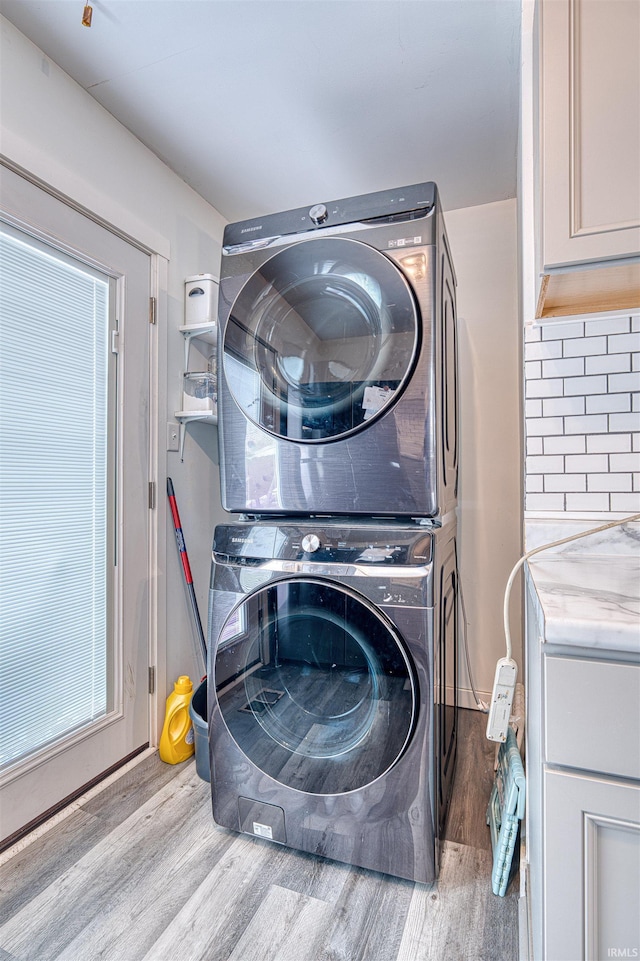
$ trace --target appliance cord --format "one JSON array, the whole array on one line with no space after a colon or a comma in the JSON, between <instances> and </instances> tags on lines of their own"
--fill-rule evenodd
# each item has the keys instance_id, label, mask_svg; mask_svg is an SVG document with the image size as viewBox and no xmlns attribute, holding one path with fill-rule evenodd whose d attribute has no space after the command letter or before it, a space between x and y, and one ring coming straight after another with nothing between
<instances>
[{"instance_id":1,"label":"appliance cord","mask_svg":"<svg viewBox=\"0 0 640 961\"><path fill-rule=\"evenodd\" d=\"M467 619L462 584L462 580L459 574L458 581L460 602L461 606L463 631L462 631L465 659L469 681L475 702L479 710L484 713L488 713L489 708L487 704L479 698L474 683L470 661L467 628Z\"/></svg>"}]
</instances>

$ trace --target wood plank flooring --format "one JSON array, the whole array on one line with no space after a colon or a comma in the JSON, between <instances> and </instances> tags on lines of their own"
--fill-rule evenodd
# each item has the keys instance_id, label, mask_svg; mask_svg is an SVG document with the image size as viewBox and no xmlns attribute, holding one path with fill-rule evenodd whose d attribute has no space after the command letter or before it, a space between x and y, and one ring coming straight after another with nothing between
<instances>
[{"instance_id":1,"label":"wood plank flooring","mask_svg":"<svg viewBox=\"0 0 640 961\"><path fill-rule=\"evenodd\" d=\"M153 754L16 853L0 867L0 961L518 961L517 881L502 899L491 894L492 856L485 812L493 779L494 748L483 736L484 716L472 711L461 711L458 767L439 880L433 885L416 884L333 862L219 828L212 821L209 786L197 777L193 760L171 768Z\"/></svg>"}]
</instances>

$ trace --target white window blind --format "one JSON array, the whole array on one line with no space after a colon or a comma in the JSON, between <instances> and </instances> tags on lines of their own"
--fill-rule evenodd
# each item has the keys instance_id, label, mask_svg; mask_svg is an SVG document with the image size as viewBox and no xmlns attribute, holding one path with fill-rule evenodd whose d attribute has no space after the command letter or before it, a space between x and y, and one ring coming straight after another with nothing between
<instances>
[{"instance_id":1,"label":"white window blind","mask_svg":"<svg viewBox=\"0 0 640 961\"><path fill-rule=\"evenodd\" d=\"M109 282L106 277L9 227L0 229L0 706L0 768L36 752L104 715L108 707L107 674L108 591L107 570Z\"/></svg>"}]
</instances>

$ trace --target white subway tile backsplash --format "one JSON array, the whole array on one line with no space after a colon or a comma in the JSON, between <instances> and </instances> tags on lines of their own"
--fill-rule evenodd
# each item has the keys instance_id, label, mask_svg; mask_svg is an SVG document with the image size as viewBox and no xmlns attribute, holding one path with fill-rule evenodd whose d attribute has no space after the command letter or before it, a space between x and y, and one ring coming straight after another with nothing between
<instances>
[{"instance_id":1,"label":"white subway tile backsplash","mask_svg":"<svg viewBox=\"0 0 640 961\"><path fill-rule=\"evenodd\" d=\"M526 343L533 342L541 340L541 326L533 324L535 325L526 325L525 330L524 339Z\"/></svg>"},{"instance_id":2,"label":"white subway tile backsplash","mask_svg":"<svg viewBox=\"0 0 640 961\"><path fill-rule=\"evenodd\" d=\"M565 495L561 493L549 494L532 493L527 496L526 503L527 510L540 511L565 511Z\"/></svg>"},{"instance_id":3,"label":"white subway tile backsplash","mask_svg":"<svg viewBox=\"0 0 640 961\"><path fill-rule=\"evenodd\" d=\"M607 392L607 375L595 375L591 376L568 378L564 380L564 393L566 396L573 395L601 394ZM611 376L627 376L625 375L608 375Z\"/></svg>"},{"instance_id":4,"label":"white subway tile backsplash","mask_svg":"<svg viewBox=\"0 0 640 961\"><path fill-rule=\"evenodd\" d=\"M621 511L632 513L640 510L640 314L580 321L562 322L525 329L525 359L527 459L526 466L526 506L528 510L551 511Z\"/></svg>"},{"instance_id":5,"label":"white subway tile backsplash","mask_svg":"<svg viewBox=\"0 0 640 961\"><path fill-rule=\"evenodd\" d=\"M527 398L534 397L545 397L562 396L563 392L563 381L561 378L551 379L527 380L526 393Z\"/></svg>"},{"instance_id":6,"label":"white subway tile backsplash","mask_svg":"<svg viewBox=\"0 0 640 961\"><path fill-rule=\"evenodd\" d=\"M576 435L568 436L563 435L559 436L551 436L543 438L543 449L545 454L584 454L586 451L586 446L587 438L583 435ZM594 435L597 437L602 436L606 437L608 435Z\"/></svg>"},{"instance_id":7,"label":"white subway tile backsplash","mask_svg":"<svg viewBox=\"0 0 640 961\"><path fill-rule=\"evenodd\" d=\"M587 474L587 490L590 492L628 492L632 491L632 475L627 473L613 474L606 473L604 474Z\"/></svg>"},{"instance_id":8,"label":"white subway tile backsplash","mask_svg":"<svg viewBox=\"0 0 640 961\"><path fill-rule=\"evenodd\" d=\"M630 373L608 374L608 392L614 392L636 391L640 390L640 374L633 372Z\"/></svg>"},{"instance_id":9,"label":"white subway tile backsplash","mask_svg":"<svg viewBox=\"0 0 640 961\"><path fill-rule=\"evenodd\" d=\"M596 434L586 438L586 448L588 453L606 453L631 452L631 437L627 434Z\"/></svg>"},{"instance_id":10,"label":"white subway tile backsplash","mask_svg":"<svg viewBox=\"0 0 640 961\"><path fill-rule=\"evenodd\" d=\"M617 454L613 453L609 455L610 471L615 472L632 472L640 470L640 456L636 453L631 453Z\"/></svg>"},{"instance_id":11,"label":"white subway tile backsplash","mask_svg":"<svg viewBox=\"0 0 640 961\"><path fill-rule=\"evenodd\" d=\"M525 345L525 361L543 360L554 358L560 358L562 355L562 341L559 340L550 342L530 342Z\"/></svg>"},{"instance_id":12,"label":"white subway tile backsplash","mask_svg":"<svg viewBox=\"0 0 640 961\"><path fill-rule=\"evenodd\" d=\"M616 373L630 372L630 354L616 354L608 355L598 355L585 358L585 374Z\"/></svg>"},{"instance_id":13,"label":"white subway tile backsplash","mask_svg":"<svg viewBox=\"0 0 640 961\"><path fill-rule=\"evenodd\" d=\"M545 398L542 402L542 410L543 416L562 416L579 415L585 413L585 398L580 395L575 397L559 397Z\"/></svg>"},{"instance_id":14,"label":"white subway tile backsplash","mask_svg":"<svg viewBox=\"0 0 640 961\"><path fill-rule=\"evenodd\" d=\"M565 495L566 511L609 511L609 493L568 493Z\"/></svg>"},{"instance_id":15,"label":"white subway tile backsplash","mask_svg":"<svg viewBox=\"0 0 640 961\"><path fill-rule=\"evenodd\" d=\"M636 351L640 351L640 332L632 333L608 336L608 353L619 353Z\"/></svg>"},{"instance_id":16,"label":"white subway tile backsplash","mask_svg":"<svg viewBox=\"0 0 640 961\"><path fill-rule=\"evenodd\" d=\"M526 443L526 451L527 455L539 455L543 454L543 439L540 437L528 437Z\"/></svg>"},{"instance_id":17,"label":"white subway tile backsplash","mask_svg":"<svg viewBox=\"0 0 640 961\"><path fill-rule=\"evenodd\" d=\"M532 417L527 422L527 435L534 436L561 435L563 432L563 418L559 417Z\"/></svg>"},{"instance_id":18,"label":"white subway tile backsplash","mask_svg":"<svg viewBox=\"0 0 640 961\"><path fill-rule=\"evenodd\" d=\"M589 338L584 338L580 337L572 340L565 340L563 343L563 357L570 357L603 354L607 352L607 338L603 337Z\"/></svg>"},{"instance_id":19,"label":"white subway tile backsplash","mask_svg":"<svg viewBox=\"0 0 640 961\"><path fill-rule=\"evenodd\" d=\"M585 375L585 359L582 357L573 357L571 358L561 358L546 360L541 363L541 374L537 375L547 378L558 377L568 377Z\"/></svg>"},{"instance_id":20,"label":"white subway tile backsplash","mask_svg":"<svg viewBox=\"0 0 640 961\"><path fill-rule=\"evenodd\" d=\"M610 495L611 501L611 511L627 512L630 514L640 513L640 492L634 493L613 493Z\"/></svg>"},{"instance_id":21,"label":"white subway tile backsplash","mask_svg":"<svg viewBox=\"0 0 640 961\"><path fill-rule=\"evenodd\" d=\"M588 455L570 455L565 458L565 466L567 471L576 472L606 472L609 467L609 457L605 454L592 454Z\"/></svg>"},{"instance_id":22,"label":"white subway tile backsplash","mask_svg":"<svg viewBox=\"0 0 640 961\"><path fill-rule=\"evenodd\" d=\"M557 323L551 324L542 328L542 340L547 340L560 339L565 340L571 338L584 337L584 322L567 322L565 323Z\"/></svg>"},{"instance_id":23,"label":"white subway tile backsplash","mask_svg":"<svg viewBox=\"0 0 640 961\"><path fill-rule=\"evenodd\" d=\"M631 395L627 393L621 393L619 394L607 394L591 396L586 397L586 414L596 413L629 412L631 408Z\"/></svg>"},{"instance_id":24,"label":"white subway tile backsplash","mask_svg":"<svg viewBox=\"0 0 640 961\"><path fill-rule=\"evenodd\" d=\"M526 468L527 474L533 474L562 473L564 469L564 457L555 455L551 456L542 455L544 456L535 456L527 457L526 462Z\"/></svg>"},{"instance_id":25,"label":"white subway tile backsplash","mask_svg":"<svg viewBox=\"0 0 640 961\"><path fill-rule=\"evenodd\" d=\"M544 489L545 493L563 492L582 492L586 491L586 478L584 474L572 474L565 473L556 475L550 474L544 476Z\"/></svg>"},{"instance_id":26,"label":"white subway tile backsplash","mask_svg":"<svg viewBox=\"0 0 640 961\"><path fill-rule=\"evenodd\" d=\"M615 413L609 414L609 428L611 432L631 432L640 430L640 412L633 412L629 413Z\"/></svg>"},{"instance_id":27,"label":"white subway tile backsplash","mask_svg":"<svg viewBox=\"0 0 640 961\"><path fill-rule=\"evenodd\" d=\"M564 432L567 434L573 434L582 433L587 434L594 433L606 433L608 430L608 417L613 415L597 414L574 417L568 417L564 418Z\"/></svg>"},{"instance_id":28,"label":"white subway tile backsplash","mask_svg":"<svg viewBox=\"0 0 640 961\"><path fill-rule=\"evenodd\" d=\"M586 336L594 336L629 332L631 320L629 317L611 317L607 319L587 321L585 324L585 332Z\"/></svg>"}]
</instances>

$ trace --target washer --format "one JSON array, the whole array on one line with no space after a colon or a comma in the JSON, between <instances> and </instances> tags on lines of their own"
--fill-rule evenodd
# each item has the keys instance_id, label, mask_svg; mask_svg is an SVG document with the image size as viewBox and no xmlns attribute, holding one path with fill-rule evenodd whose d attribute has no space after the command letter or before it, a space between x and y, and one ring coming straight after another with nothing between
<instances>
[{"instance_id":1,"label":"washer","mask_svg":"<svg viewBox=\"0 0 640 961\"><path fill-rule=\"evenodd\" d=\"M213 815L217 824L346 863L426 883L438 875L438 843L442 835L455 764L457 719L457 579L455 519L438 528L366 521L348 526L307 520L278 523L266 520L218 526L215 531L209 609L208 713Z\"/></svg>"},{"instance_id":2,"label":"washer","mask_svg":"<svg viewBox=\"0 0 640 961\"><path fill-rule=\"evenodd\" d=\"M294 210L227 226L224 234L219 301L219 430L222 500L225 510L260 515L277 514L434 517L454 509L457 495L458 421L455 276L436 184L426 183Z\"/></svg>"}]
</instances>

